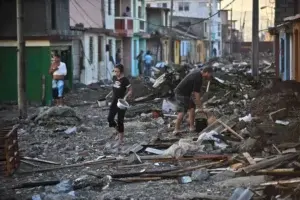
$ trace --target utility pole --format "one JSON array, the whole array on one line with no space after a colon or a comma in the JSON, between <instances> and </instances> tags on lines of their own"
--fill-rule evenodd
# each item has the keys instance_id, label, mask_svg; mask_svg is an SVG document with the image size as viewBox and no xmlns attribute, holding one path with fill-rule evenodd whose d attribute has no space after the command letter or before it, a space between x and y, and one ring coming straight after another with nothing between
<instances>
[{"instance_id":1,"label":"utility pole","mask_svg":"<svg viewBox=\"0 0 300 200\"><path fill-rule=\"evenodd\" d=\"M174 51L172 47L172 28L173 14L174 2L175 1L171 0L170 16L169 31L169 39L168 43L169 47L168 50L169 48L168 55L169 53L168 58L168 64L171 65L172 61L172 57L174 56L172 56Z\"/></svg>"},{"instance_id":2,"label":"utility pole","mask_svg":"<svg viewBox=\"0 0 300 200\"><path fill-rule=\"evenodd\" d=\"M24 49L25 51L25 45L23 29L24 15L24 0L16 0L16 9L17 17L16 15L17 23L17 64L18 90L18 101L19 117L24 120L27 116L27 111L26 92L26 81L25 76L26 78L25 72L26 74L25 63L25 54Z\"/></svg>"},{"instance_id":3,"label":"utility pole","mask_svg":"<svg viewBox=\"0 0 300 200\"><path fill-rule=\"evenodd\" d=\"M233 54L233 10L232 7L230 11L231 15L230 17L231 21L229 22L231 22L230 27L231 25L230 36L230 53Z\"/></svg>"},{"instance_id":4,"label":"utility pole","mask_svg":"<svg viewBox=\"0 0 300 200\"><path fill-rule=\"evenodd\" d=\"M212 48L211 48L212 46L211 41L212 43L211 39L212 35L212 29L211 31L212 25L211 19L212 13L212 2L213 1L209 0L209 12L208 27L208 32L209 44L208 49L209 51L208 56L209 60L211 58Z\"/></svg>"},{"instance_id":5,"label":"utility pole","mask_svg":"<svg viewBox=\"0 0 300 200\"><path fill-rule=\"evenodd\" d=\"M259 0L253 0L253 4L252 19L252 74L255 79L258 79L258 74L259 56Z\"/></svg>"}]
</instances>

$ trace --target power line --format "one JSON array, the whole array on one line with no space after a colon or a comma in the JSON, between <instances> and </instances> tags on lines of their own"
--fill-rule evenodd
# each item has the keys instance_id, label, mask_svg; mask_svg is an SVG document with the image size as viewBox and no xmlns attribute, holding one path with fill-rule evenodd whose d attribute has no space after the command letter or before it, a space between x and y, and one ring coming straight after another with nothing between
<instances>
[{"instance_id":1,"label":"power line","mask_svg":"<svg viewBox=\"0 0 300 200\"><path fill-rule=\"evenodd\" d=\"M93 6L97 8L97 6L94 6L96 5L89 0L85 0Z\"/></svg>"},{"instance_id":2,"label":"power line","mask_svg":"<svg viewBox=\"0 0 300 200\"><path fill-rule=\"evenodd\" d=\"M83 9L81 5L76 1L78 0L74 0L75 4L80 8L81 8L81 9L84 13L92 22L100 27L103 26L97 23L97 22L92 19L93 18L89 16L89 14L84 10L86 9ZM90 26L92 27L91 24Z\"/></svg>"},{"instance_id":3,"label":"power line","mask_svg":"<svg viewBox=\"0 0 300 200\"><path fill-rule=\"evenodd\" d=\"M86 17L81 13L77 7L73 2L74 1L70 1L71 3L80 15L87 23L91 28L93 26L88 22L90 21L86 20ZM74 22L76 22L75 19Z\"/></svg>"},{"instance_id":4,"label":"power line","mask_svg":"<svg viewBox=\"0 0 300 200\"><path fill-rule=\"evenodd\" d=\"M204 22L219 14L221 11L222 10L226 9L227 8L233 4L236 0L233 0L224 7L219 10L215 13L206 18L203 19L197 22L191 24L188 26L193 26ZM154 26L163 27L169 27L169 26L165 26L154 24L150 22L147 23L150 24ZM169 25L171 26L173 25Z\"/></svg>"}]
</instances>

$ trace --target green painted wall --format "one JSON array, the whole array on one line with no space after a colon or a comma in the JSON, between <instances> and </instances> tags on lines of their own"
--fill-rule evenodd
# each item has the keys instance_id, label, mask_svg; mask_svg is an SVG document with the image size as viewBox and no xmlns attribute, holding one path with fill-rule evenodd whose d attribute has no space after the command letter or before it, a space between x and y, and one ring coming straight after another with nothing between
<instances>
[{"instance_id":1,"label":"green painted wall","mask_svg":"<svg viewBox=\"0 0 300 200\"><path fill-rule=\"evenodd\" d=\"M51 101L51 78L48 72L50 62L50 47L27 47L26 50L26 95L29 102L35 102L40 103L42 99L42 76L45 75L46 79L46 83L45 100L48 105ZM17 101L17 58L16 47L0 47L0 57L1 61L0 68L0 102Z\"/></svg>"}]
</instances>

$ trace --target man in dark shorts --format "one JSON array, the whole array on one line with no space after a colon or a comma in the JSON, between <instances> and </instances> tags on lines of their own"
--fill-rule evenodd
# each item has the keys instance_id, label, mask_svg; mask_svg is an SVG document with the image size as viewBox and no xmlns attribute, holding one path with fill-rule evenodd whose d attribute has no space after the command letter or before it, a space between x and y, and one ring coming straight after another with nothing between
<instances>
[{"instance_id":1,"label":"man in dark shorts","mask_svg":"<svg viewBox=\"0 0 300 200\"><path fill-rule=\"evenodd\" d=\"M195 117L195 112L196 106L197 104L197 108L201 109L200 90L201 92L202 83L203 79L205 79L210 80L213 72L213 70L211 67L207 67L202 70L202 71L198 70L194 72L189 73L178 85L175 89L175 95L177 106L177 111L178 113L176 122L175 127L174 134L177 134L179 132L181 123L183 119L185 112L186 114L189 110L189 115L190 131L194 131L195 129L194 125Z\"/></svg>"},{"instance_id":2,"label":"man in dark shorts","mask_svg":"<svg viewBox=\"0 0 300 200\"><path fill-rule=\"evenodd\" d=\"M142 49L139 54L136 58L138 61L138 68L140 79L142 77L143 71L142 71L143 57L144 52Z\"/></svg>"}]
</instances>

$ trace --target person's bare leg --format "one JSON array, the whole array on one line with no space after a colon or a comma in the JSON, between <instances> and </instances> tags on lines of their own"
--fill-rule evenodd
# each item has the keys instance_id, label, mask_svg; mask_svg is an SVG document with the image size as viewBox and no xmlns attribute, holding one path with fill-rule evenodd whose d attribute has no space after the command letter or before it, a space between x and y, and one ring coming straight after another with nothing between
<instances>
[{"instance_id":1,"label":"person's bare leg","mask_svg":"<svg viewBox=\"0 0 300 200\"><path fill-rule=\"evenodd\" d=\"M119 147L124 144L124 133L122 132L123 133L119 132L118 135L118 140L116 144L112 146L114 147L113 148Z\"/></svg>"},{"instance_id":2,"label":"person's bare leg","mask_svg":"<svg viewBox=\"0 0 300 200\"><path fill-rule=\"evenodd\" d=\"M122 132L123 133L119 133L119 143L122 144L124 143L124 133Z\"/></svg>"},{"instance_id":3,"label":"person's bare leg","mask_svg":"<svg viewBox=\"0 0 300 200\"><path fill-rule=\"evenodd\" d=\"M189 108L189 117L190 131L194 131L195 129L194 123L195 121L195 108L191 108L190 110Z\"/></svg>"},{"instance_id":4,"label":"person's bare leg","mask_svg":"<svg viewBox=\"0 0 300 200\"><path fill-rule=\"evenodd\" d=\"M184 118L188 124L190 124L190 117L189 117L189 112L188 111L186 116ZM185 118L186 118L186 119Z\"/></svg>"},{"instance_id":5,"label":"person's bare leg","mask_svg":"<svg viewBox=\"0 0 300 200\"><path fill-rule=\"evenodd\" d=\"M58 106L62 106L62 98L59 98L58 101Z\"/></svg>"},{"instance_id":6,"label":"person's bare leg","mask_svg":"<svg viewBox=\"0 0 300 200\"><path fill-rule=\"evenodd\" d=\"M179 112L177 116L177 119L176 120L174 133L175 133L179 132L180 128L180 126L182 122L184 115L184 113L183 112Z\"/></svg>"}]
</instances>

